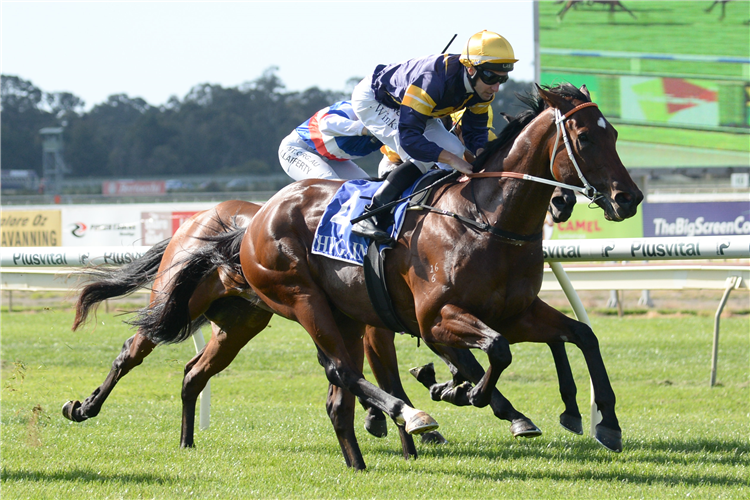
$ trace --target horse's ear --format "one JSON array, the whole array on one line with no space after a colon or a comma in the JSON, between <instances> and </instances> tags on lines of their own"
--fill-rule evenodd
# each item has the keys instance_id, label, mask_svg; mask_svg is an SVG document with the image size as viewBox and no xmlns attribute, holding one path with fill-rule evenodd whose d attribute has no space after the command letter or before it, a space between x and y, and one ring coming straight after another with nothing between
<instances>
[{"instance_id":1,"label":"horse's ear","mask_svg":"<svg viewBox=\"0 0 750 500\"><path fill-rule=\"evenodd\" d=\"M589 92L585 84L583 84L580 88L579 90L587 97L589 101L591 101L591 97Z\"/></svg>"},{"instance_id":2,"label":"horse's ear","mask_svg":"<svg viewBox=\"0 0 750 500\"><path fill-rule=\"evenodd\" d=\"M504 112L500 112L501 116L506 120L506 122L510 123L513 118L513 117Z\"/></svg>"},{"instance_id":3,"label":"horse's ear","mask_svg":"<svg viewBox=\"0 0 750 500\"><path fill-rule=\"evenodd\" d=\"M563 110L569 108L571 105L566 99L559 95L545 90L539 86L540 85L535 84L540 97L546 102L549 107L551 107Z\"/></svg>"}]
</instances>

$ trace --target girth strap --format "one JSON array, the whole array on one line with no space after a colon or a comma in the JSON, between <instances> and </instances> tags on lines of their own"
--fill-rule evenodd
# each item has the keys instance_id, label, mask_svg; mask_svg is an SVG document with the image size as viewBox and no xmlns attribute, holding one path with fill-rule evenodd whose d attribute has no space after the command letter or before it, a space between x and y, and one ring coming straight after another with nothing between
<instances>
[{"instance_id":1,"label":"girth strap","mask_svg":"<svg viewBox=\"0 0 750 500\"><path fill-rule=\"evenodd\" d=\"M367 253L363 263L366 286L369 298L376 312L387 328L395 332L400 332L407 333L415 337L420 337L404 325L400 319L394 307L385 283L384 264L383 260L378 249L378 245L374 241L369 244Z\"/></svg>"}]
</instances>

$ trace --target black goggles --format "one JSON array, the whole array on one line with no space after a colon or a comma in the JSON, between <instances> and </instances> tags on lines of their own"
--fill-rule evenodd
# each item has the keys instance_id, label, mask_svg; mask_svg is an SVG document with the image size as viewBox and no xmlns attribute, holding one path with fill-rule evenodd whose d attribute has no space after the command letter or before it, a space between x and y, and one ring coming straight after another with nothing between
<instances>
[{"instance_id":1,"label":"black goggles","mask_svg":"<svg viewBox=\"0 0 750 500\"><path fill-rule=\"evenodd\" d=\"M477 71L479 77L484 84L489 85L494 85L498 83L502 84L508 81L509 77L507 74L503 75L498 74L488 70L478 68Z\"/></svg>"}]
</instances>

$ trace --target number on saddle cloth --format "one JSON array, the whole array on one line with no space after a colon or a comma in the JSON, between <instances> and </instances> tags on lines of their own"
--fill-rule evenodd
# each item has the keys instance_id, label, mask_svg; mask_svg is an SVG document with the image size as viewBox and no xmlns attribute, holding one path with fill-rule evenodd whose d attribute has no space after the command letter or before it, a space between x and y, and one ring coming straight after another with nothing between
<instances>
[{"instance_id":1,"label":"number on saddle cloth","mask_svg":"<svg viewBox=\"0 0 750 500\"><path fill-rule=\"evenodd\" d=\"M369 240L351 232L351 220L362 214L382 182L374 182L362 179L344 182L328 204L316 230L313 242L312 253L325 256L363 266ZM394 225L390 227L392 237L397 238L403 221L408 201L404 201L396 206L394 210ZM403 197L410 196L418 182L404 193Z\"/></svg>"}]
</instances>

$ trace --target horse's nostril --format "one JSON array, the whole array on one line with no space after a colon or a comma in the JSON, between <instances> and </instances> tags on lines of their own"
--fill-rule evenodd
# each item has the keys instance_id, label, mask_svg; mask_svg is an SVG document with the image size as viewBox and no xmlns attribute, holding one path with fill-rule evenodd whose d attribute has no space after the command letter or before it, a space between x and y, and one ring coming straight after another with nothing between
<instances>
[{"instance_id":1,"label":"horse's nostril","mask_svg":"<svg viewBox=\"0 0 750 500\"><path fill-rule=\"evenodd\" d=\"M615 195L614 199L617 204L624 207L630 205L631 201L632 203L633 198L630 194L623 192L619 192Z\"/></svg>"}]
</instances>

